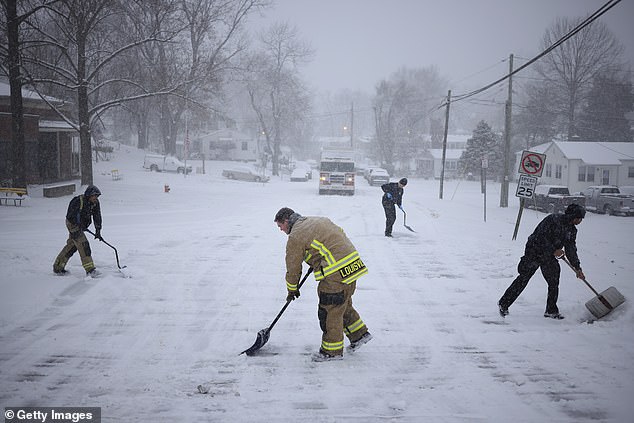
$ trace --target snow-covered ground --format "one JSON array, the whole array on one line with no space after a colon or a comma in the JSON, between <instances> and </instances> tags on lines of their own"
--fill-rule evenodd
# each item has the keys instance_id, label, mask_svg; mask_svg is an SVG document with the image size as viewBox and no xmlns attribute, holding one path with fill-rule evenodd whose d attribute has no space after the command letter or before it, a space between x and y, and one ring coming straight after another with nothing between
<instances>
[{"instance_id":1,"label":"snow-covered ground","mask_svg":"<svg viewBox=\"0 0 634 423\"><path fill-rule=\"evenodd\" d=\"M105 276L97 280L85 279L77 254L70 260L68 277L53 276L51 264L67 238L64 217L70 197L47 199L34 196L21 207L0 206L0 406L102 406L103 421L187 422L192 421L233 422L301 421L312 422L582 422L586 421L631 422L634 418L634 313L628 301L602 320L588 323L590 315L583 304L595 295L566 267L562 267L559 306L566 320L543 319L547 285L538 271L505 320L498 316L496 302L512 280L527 237L545 214L525 211L516 241L511 240L518 210L513 185L509 208L499 208L499 184L488 184L486 223L479 182L445 181L443 201L439 199L439 182L411 179L404 198L407 221L417 232L405 231L400 210L393 240L384 238L380 190L359 177L357 194L353 197L317 196L317 179L302 184L275 177L267 184L230 181L219 176L225 162L206 162L206 174L183 175L150 173L141 168L143 153L122 145L112 161L95 163L95 183L102 190L103 238L115 246L130 278L118 274L113 249L91 239L94 260ZM259 356L238 355L255 341L257 332L270 324L285 302L284 251L286 237L273 222L274 213L284 205L306 215L325 215L343 227L358 249L370 272L360 280L354 302L375 339L340 362L312 363L309 357L320 345L315 282L311 276L300 299L292 303L273 330ZM589 214L579 227L578 252L587 278L600 291L613 285L629 299L634 298L633 218ZM124 177L114 182L109 172L116 167ZM209 394L197 393L199 383L209 387Z\"/></svg>"}]
</instances>

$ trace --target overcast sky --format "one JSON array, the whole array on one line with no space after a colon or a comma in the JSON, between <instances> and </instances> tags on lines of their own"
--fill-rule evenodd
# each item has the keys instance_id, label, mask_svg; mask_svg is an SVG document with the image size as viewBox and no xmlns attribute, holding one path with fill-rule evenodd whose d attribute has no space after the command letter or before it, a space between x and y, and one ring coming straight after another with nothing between
<instances>
[{"instance_id":1,"label":"overcast sky","mask_svg":"<svg viewBox=\"0 0 634 423\"><path fill-rule=\"evenodd\" d=\"M401 66L416 67L436 66L441 74L450 80L450 88L469 87L476 88L501 77L508 68L507 57L512 53L516 56L515 68L538 54L541 39L545 31L557 17L585 17L600 8L608 0L275 0L275 5L256 25L263 25L274 22L286 22L296 25L304 40L309 41L316 52L313 62L302 71L305 77L315 88L335 92L343 88L356 89L372 92L377 81L387 77ZM599 19L607 24L625 48L625 58L634 65L634 0L623 0Z\"/></svg>"}]
</instances>

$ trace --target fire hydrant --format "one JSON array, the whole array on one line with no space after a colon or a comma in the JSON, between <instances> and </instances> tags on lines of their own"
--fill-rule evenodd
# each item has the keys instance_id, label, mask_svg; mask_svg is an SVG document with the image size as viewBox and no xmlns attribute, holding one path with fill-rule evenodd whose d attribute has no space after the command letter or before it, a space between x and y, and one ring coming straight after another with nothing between
<instances>
[{"instance_id":1,"label":"fire hydrant","mask_svg":"<svg viewBox=\"0 0 634 423\"><path fill-rule=\"evenodd\" d=\"M170 188L168 184L165 184L164 187L164 191L165 193L169 193L170 192Z\"/></svg>"}]
</instances>

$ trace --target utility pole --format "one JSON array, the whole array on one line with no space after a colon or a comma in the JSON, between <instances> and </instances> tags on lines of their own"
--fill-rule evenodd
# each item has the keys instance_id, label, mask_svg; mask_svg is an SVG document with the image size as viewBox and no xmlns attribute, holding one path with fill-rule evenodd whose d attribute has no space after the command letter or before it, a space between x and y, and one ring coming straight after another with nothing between
<instances>
[{"instance_id":1,"label":"utility pole","mask_svg":"<svg viewBox=\"0 0 634 423\"><path fill-rule=\"evenodd\" d=\"M512 83L513 61L513 54L510 54L509 61L509 74L508 97L505 107L505 125L504 160L504 169L503 178L500 195L500 207L508 207L509 189L509 181L510 155L511 133L512 102Z\"/></svg>"},{"instance_id":2,"label":"utility pole","mask_svg":"<svg viewBox=\"0 0 634 423\"><path fill-rule=\"evenodd\" d=\"M443 199L444 170L445 168L446 151L448 130L449 115L451 96L451 90L448 90L445 123L443 142L442 154L441 169L440 182L439 199Z\"/></svg>"},{"instance_id":3,"label":"utility pole","mask_svg":"<svg viewBox=\"0 0 634 423\"><path fill-rule=\"evenodd\" d=\"M353 139L354 133L353 129L354 125L354 104L352 101L351 106L351 110L350 129L350 144L352 151L354 148L354 143Z\"/></svg>"}]
</instances>

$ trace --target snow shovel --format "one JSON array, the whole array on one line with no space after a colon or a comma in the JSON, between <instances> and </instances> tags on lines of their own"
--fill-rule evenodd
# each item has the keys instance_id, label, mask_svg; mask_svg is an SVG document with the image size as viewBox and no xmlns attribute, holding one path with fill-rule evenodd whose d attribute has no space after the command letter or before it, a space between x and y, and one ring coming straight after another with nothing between
<instances>
[{"instance_id":1,"label":"snow shovel","mask_svg":"<svg viewBox=\"0 0 634 423\"><path fill-rule=\"evenodd\" d=\"M119 269L122 269L128 266L120 266L117 249L113 246L107 242L101 237L100 236L99 240L104 243L108 246L114 250L116 259L117 265ZM86 232L90 233L91 235L95 236L95 233L94 233L86 228Z\"/></svg>"},{"instance_id":2,"label":"snow shovel","mask_svg":"<svg viewBox=\"0 0 634 423\"><path fill-rule=\"evenodd\" d=\"M249 348L240 353L240 355L246 353L247 356L251 356L255 354L260 348L266 344L270 336L270 332L279 319L291 302L293 300L287 300L285 304L274 320L268 328L264 328L258 332L255 343ZM298 290L299 290L309 275L312 273L313 269L309 268L307 272L300 282L298 286Z\"/></svg>"},{"instance_id":3,"label":"snow shovel","mask_svg":"<svg viewBox=\"0 0 634 423\"><path fill-rule=\"evenodd\" d=\"M406 212L399 206L404 215L404 227L412 232L416 233L414 232L417 232L413 230L410 226L406 225Z\"/></svg>"},{"instance_id":4,"label":"snow shovel","mask_svg":"<svg viewBox=\"0 0 634 423\"><path fill-rule=\"evenodd\" d=\"M585 303L586 308L590 311L592 315L599 319L605 316L618 306L625 302L625 298L616 288L612 286L600 293L595 290L585 278L582 278L583 282L589 287L596 296ZM576 270L569 261L565 255L562 258L576 274Z\"/></svg>"}]
</instances>

